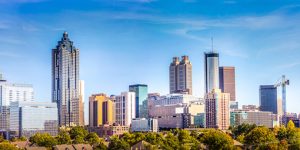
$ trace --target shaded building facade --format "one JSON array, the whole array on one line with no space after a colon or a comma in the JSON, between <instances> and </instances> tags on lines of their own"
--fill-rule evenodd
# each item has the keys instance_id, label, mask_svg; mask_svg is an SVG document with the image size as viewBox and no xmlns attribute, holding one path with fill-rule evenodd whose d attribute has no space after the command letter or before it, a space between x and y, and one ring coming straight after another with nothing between
<instances>
[{"instance_id":1,"label":"shaded building facade","mask_svg":"<svg viewBox=\"0 0 300 150\"><path fill-rule=\"evenodd\" d=\"M235 85L235 67L221 66L223 67L219 67L219 87L223 93L229 93L230 95L230 101L234 101L236 100Z\"/></svg>"},{"instance_id":2,"label":"shaded building facade","mask_svg":"<svg viewBox=\"0 0 300 150\"><path fill-rule=\"evenodd\" d=\"M58 121L60 126L65 126L78 125L83 124L80 121L80 108L81 104L79 94L80 94L79 87L79 49L75 48L72 41L69 38L67 32L63 32L63 36L56 46L52 51L52 101L57 103L58 113Z\"/></svg>"},{"instance_id":3,"label":"shaded building facade","mask_svg":"<svg viewBox=\"0 0 300 150\"><path fill-rule=\"evenodd\" d=\"M275 114L278 114L278 104L277 91L277 87L276 87L273 85L261 85L259 89L259 94L260 110L263 111L269 111Z\"/></svg>"},{"instance_id":4,"label":"shaded building facade","mask_svg":"<svg viewBox=\"0 0 300 150\"><path fill-rule=\"evenodd\" d=\"M172 62L169 67L169 75L170 93L179 93L192 94L192 65L190 61L188 56L182 56L182 58L180 62L178 57L174 57Z\"/></svg>"}]
</instances>

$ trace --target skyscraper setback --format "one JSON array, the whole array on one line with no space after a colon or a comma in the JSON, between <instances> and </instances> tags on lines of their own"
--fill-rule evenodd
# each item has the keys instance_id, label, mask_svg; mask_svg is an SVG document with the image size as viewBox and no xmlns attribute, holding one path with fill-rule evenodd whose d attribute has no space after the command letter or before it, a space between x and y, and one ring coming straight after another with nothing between
<instances>
[{"instance_id":1,"label":"skyscraper setback","mask_svg":"<svg viewBox=\"0 0 300 150\"><path fill-rule=\"evenodd\" d=\"M235 89L235 67L228 67L222 66L224 67L219 67L219 86L222 92L226 93L230 93L230 101L234 101L236 100Z\"/></svg>"},{"instance_id":2,"label":"skyscraper setback","mask_svg":"<svg viewBox=\"0 0 300 150\"><path fill-rule=\"evenodd\" d=\"M73 42L69 38L67 32L64 32L62 37L60 41L58 41L58 45L52 51L52 101L57 103L58 111L58 117L59 125L62 126L79 125L84 123L80 123L80 106L79 93L79 53L79 49L74 48Z\"/></svg>"},{"instance_id":3,"label":"skyscraper setback","mask_svg":"<svg viewBox=\"0 0 300 150\"><path fill-rule=\"evenodd\" d=\"M207 52L209 53L204 53L204 60L205 84L205 93L209 93L210 92L214 89L219 89L219 54L214 52Z\"/></svg>"},{"instance_id":4,"label":"skyscraper setback","mask_svg":"<svg viewBox=\"0 0 300 150\"><path fill-rule=\"evenodd\" d=\"M173 57L173 61L170 65L169 70L169 75L170 89L170 93L183 93L192 94L192 65L190 61L188 56L182 56L182 59L179 63L179 58L177 57Z\"/></svg>"}]
</instances>

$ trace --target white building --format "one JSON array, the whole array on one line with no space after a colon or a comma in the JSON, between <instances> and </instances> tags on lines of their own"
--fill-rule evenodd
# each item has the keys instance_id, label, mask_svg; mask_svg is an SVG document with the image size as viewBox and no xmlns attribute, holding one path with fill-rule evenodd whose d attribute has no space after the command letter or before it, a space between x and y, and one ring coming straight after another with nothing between
<instances>
[{"instance_id":1,"label":"white building","mask_svg":"<svg viewBox=\"0 0 300 150\"><path fill-rule=\"evenodd\" d=\"M134 118L133 120L132 118L131 131L136 132L158 132L158 123L157 119L148 118L150 119L142 118Z\"/></svg>"},{"instance_id":2,"label":"white building","mask_svg":"<svg viewBox=\"0 0 300 150\"><path fill-rule=\"evenodd\" d=\"M130 126L131 124L132 119L135 118L136 114L135 105L136 100L135 97L135 92L122 92L121 95L117 96L116 97L116 122L121 125L126 126Z\"/></svg>"},{"instance_id":3,"label":"white building","mask_svg":"<svg viewBox=\"0 0 300 150\"><path fill-rule=\"evenodd\" d=\"M58 131L58 124L57 107L56 103L38 102L25 102L19 101L21 102L12 102L10 108L10 131L15 134L13 135L19 137L23 136L28 137L29 137L33 135L38 132L42 133L46 132L53 136L56 136Z\"/></svg>"},{"instance_id":4,"label":"white building","mask_svg":"<svg viewBox=\"0 0 300 150\"><path fill-rule=\"evenodd\" d=\"M148 101L149 117L157 119L159 128L186 128L194 126L202 126L200 125L196 125L195 123L200 121L196 121L194 120L199 120L199 116L203 115L205 111L204 102L199 98L195 97L191 95L181 94L168 94L170 95L162 96L153 96L149 97Z\"/></svg>"},{"instance_id":5,"label":"white building","mask_svg":"<svg viewBox=\"0 0 300 150\"><path fill-rule=\"evenodd\" d=\"M34 101L34 93L33 86L29 84L20 84L10 83L5 80L1 79L3 80L0 80L0 106L9 106L11 102L22 101Z\"/></svg>"}]
</instances>

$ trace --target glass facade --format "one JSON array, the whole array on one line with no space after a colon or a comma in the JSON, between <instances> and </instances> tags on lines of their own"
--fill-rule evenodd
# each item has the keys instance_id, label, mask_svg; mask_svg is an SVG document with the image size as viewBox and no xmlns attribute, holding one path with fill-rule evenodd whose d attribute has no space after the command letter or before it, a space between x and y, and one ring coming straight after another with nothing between
<instances>
[{"instance_id":1,"label":"glass facade","mask_svg":"<svg viewBox=\"0 0 300 150\"><path fill-rule=\"evenodd\" d=\"M148 86L146 85L141 84L137 84L135 85L131 85L129 86L129 90L130 92L134 92L136 96L135 100L136 106L136 118L148 118L148 107L147 103L148 91Z\"/></svg>"},{"instance_id":2,"label":"glass facade","mask_svg":"<svg viewBox=\"0 0 300 150\"><path fill-rule=\"evenodd\" d=\"M10 109L10 131L14 131L15 135L20 137L22 136L29 137L38 132L45 132L49 133L54 136L57 135L58 129L57 115L53 115L53 114L57 114L57 107L55 103L32 102L31 102L12 102Z\"/></svg>"},{"instance_id":3,"label":"glass facade","mask_svg":"<svg viewBox=\"0 0 300 150\"><path fill-rule=\"evenodd\" d=\"M275 114L278 114L278 110L277 93L277 87L276 87L273 85L261 85L259 90L260 106L260 110L263 111L270 111Z\"/></svg>"},{"instance_id":4,"label":"glass facade","mask_svg":"<svg viewBox=\"0 0 300 150\"><path fill-rule=\"evenodd\" d=\"M214 89L219 89L219 54L217 53L211 52L209 53L204 53L204 57L205 65L204 67L205 71L205 92L208 93L212 91Z\"/></svg>"}]
</instances>

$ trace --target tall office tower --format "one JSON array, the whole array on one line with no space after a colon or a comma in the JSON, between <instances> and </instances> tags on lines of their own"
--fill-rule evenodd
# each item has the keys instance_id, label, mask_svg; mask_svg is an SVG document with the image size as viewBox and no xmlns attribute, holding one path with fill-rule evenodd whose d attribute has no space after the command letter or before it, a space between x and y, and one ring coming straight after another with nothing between
<instances>
[{"instance_id":1,"label":"tall office tower","mask_svg":"<svg viewBox=\"0 0 300 150\"><path fill-rule=\"evenodd\" d=\"M34 93L33 86L29 84L24 84L10 83L5 80L2 78L0 81L0 106L9 106L11 102L20 101L34 101Z\"/></svg>"},{"instance_id":2,"label":"tall office tower","mask_svg":"<svg viewBox=\"0 0 300 150\"><path fill-rule=\"evenodd\" d=\"M135 93L133 92L122 92L121 95L117 96L116 97L116 122L121 125L126 126L130 126L131 124L132 119L135 118L136 114L135 105L136 103L135 98Z\"/></svg>"},{"instance_id":3,"label":"tall office tower","mask_svg":"<svg viewBox=\"0 0 300 150\"><path fill-rule=\"evenodd\" d=\"M148 118L148 104L147 100L148 90L148 86L143 84L137 84L133 85L130 85L129 87L129 91L135 93L135 106L136 114L135 118Z\"/></svg>"},{"instance_id":4,"label":"tall office tower","mask_svg":"<svg viewBox=\"0 0 300 150\"><path fill-rule=\"evenodd\" d=\"M214 89L219 89L219 54L214 52L210 52L208 53L204 53L204 63L205 81L205 93L209 93L210 92Z\"/></svg>"},{"instance_id":5,"label":"tall office tower","mask_svg":"<svg viewBox=\"0 0 300 150\"><path fill-rule=\"evenodd\" d=\"M55 103L37 102L12 102L10 109L10 130L11 132L16 134L14 135L18 137L24 136L28 138L35 134L36 133L48 133L53 136L56 136L58 131L58 122L57 120L58 116L53 114L57 114L57 106Z\"/></svg>"},{"instance_id":6,"label":"tall office tower","mask_svg":"<svg viewBox=\"0 0 300 150\"><path fill-rule=\"evenodd\" d=\"M84 95L85 97L84 88L84 82L85 81L81 80L79 82L79 124L80 126L84 126L85 125L84 118Z\"/></svg>"},{"instance_id":7,"label":"tall office tower","mask_svg":"<svg viewBox=\"0 0 300 150\"><path fill-rule=\"evenodd\" d=\"M64 32L60 42L59 40L57 46L52 51L52 101L56 103L58 108L58 114L59 126L65 126L80 125L79 116L79 104L80 106L79 98L79 49L74 48L73 42L69 38L67 32Z\"/></svg>"},{"instance_id":8,"label":"tall office tower","mask_svg":"<svg viewBox=\"0 0 300 150\"><path fill-rule=\"evenodd\" d=\"M206 127L209 128L215 128L219 129L224 130L228 129L230 125L229 103L230 99L230 94L228 93L222 93L220 89L213 89L213 90L205 95L205 104L206 110L205 108L206 116Z\"/></svg>"},{"instance_id":9,"label":"tall office tower","mask_svg":"<svg viewBox=\"0 0 300 150\"><path fill-rule=\"evenodd\" d=\"M111 98L102 93L98 94L95 94L89 97L89 126L92 127L97 127L100 125L108 124L111 125L115 122L115 104Z\"/></svg>"},{"instance_id":10,"label":"tall office tower","mask_svg":"<svg viewBox=\"0 0 300 150\"><path fill-rule=\"evenodd\" d=\"M221 66L223 67L219 67L219 86L222 92L226 93L230 93L230 101L234 101L236 100L235 87L235 67L229 67Z\"/></svg>"},{"instance_id":11,"label":"tall office tower","mask_svg":"<svg viewBox=\"0 0 300 150\"><path fill-rule=\"evenodd\" d=\"M192 65L190 61L188 56L182 56L182 58L180 62L178 57L174 57L173 60L173 61L170 65L169 69L170 87L170 93L179 93L192 94Z\"/></svg>"},{"instance_id":12,"label":"tall office tower","mask_svg":"<svg viewBox=\"0 0 300 150\"><path fill-rule=\"evenodd\" d=\"M262 111L270 111L275 114L278 114L278 110L277 93L277 87L276 87L273 85L261 85L259 91L260 109Z\"/></svg>"}]
</instances>

